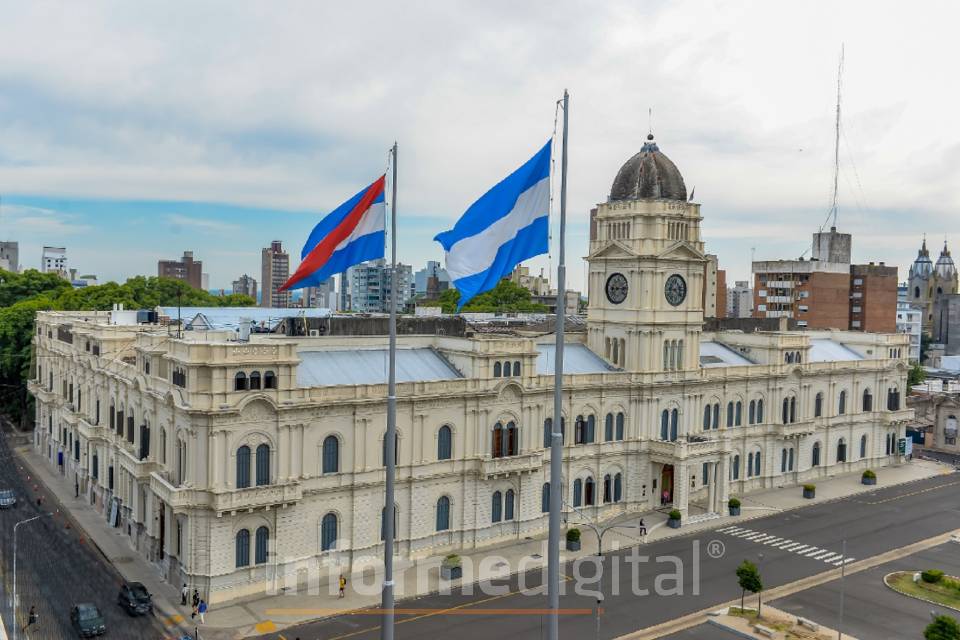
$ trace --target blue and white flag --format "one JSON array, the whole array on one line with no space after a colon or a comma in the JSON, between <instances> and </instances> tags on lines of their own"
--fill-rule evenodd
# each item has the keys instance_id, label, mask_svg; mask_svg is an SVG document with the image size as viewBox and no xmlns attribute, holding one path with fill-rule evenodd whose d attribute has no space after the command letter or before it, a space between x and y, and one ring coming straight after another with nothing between
<instances>
[{"instance_id":1,"label":"blue and white flag","mask_svg":"<svg viewBox=\"0 0 960 640\"><path fill-rule=\"evenodd\" d=\"M468 209L451 230L440 233L434 239L442 245L446 253L446 270L453 284L460 292L458 310L478 294L492 289L522 261L548 252L551 142L549 141L540 151L513 173L488 191Z\"/></svg>"}]
</instances>

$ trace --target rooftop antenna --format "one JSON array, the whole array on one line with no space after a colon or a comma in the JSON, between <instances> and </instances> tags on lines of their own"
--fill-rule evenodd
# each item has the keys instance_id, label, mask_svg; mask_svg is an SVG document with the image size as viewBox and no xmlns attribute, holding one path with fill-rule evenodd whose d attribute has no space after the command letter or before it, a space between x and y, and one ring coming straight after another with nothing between
<instances>
[{"instance_id":1,"label":"rooftop antenna","mask_svg":"<svg viewBox=\"0 0 960 640\"><path fill-rule=\"evenodd\" d=\"M836 109L835 132L835 150L833 184L833 193L831 210L831 214L833 219L832 228L835 229L837 224L838 202L839 149L841 109L841 99L842 77L844 61L844 46L842 43L838 68L837 83L837 96Z\"/></svg>"},{"instance_id":2,"label":"rooftop antenna","mask_svg":"<svg viewBox=\"0 0 960 640\"><path fill-rule=\"evenodd\" d=\"M652 135L652 107L648 107L648 135Z\"/></svg>"}]
</instances>

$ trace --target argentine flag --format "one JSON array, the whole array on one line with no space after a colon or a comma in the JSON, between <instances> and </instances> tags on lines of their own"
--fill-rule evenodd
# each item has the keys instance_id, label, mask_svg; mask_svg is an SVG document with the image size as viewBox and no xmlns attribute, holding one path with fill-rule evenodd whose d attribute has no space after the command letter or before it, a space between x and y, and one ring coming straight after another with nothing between
<instances>
[{"instance_id":1,"label":"argentine flag","mask_svg":"<svg viewBox=\"0 0 960 640\"><path fill-rule=\"evenodd\" d=\"M549 140L541 150L522 166L487 192L471 206L450 230L438 234L434 239L442 245L446 254L446 269L453 284L460 292L458 311L471 299L478 294L492 289L522 261L548 252L551 142Z\"/></svg>"}]
</instances>

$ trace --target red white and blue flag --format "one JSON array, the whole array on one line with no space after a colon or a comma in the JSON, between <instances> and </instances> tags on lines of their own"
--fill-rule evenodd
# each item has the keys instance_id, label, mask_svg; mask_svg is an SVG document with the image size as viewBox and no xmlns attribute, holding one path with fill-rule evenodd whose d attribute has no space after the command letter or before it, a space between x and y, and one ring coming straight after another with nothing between
<instances>
[{"instance_id":1,"label":"red white and blue flag","mask_svg":"<svg viewBox=\"0 0 960 640\"><path fill-rule=\"evenodd\" d=\"M280 287L280 291L315 286L354 265L385 257L385 174L323 218L313 229L301 252L301 262L295 273Z\"/></svg>"}]
</instances>

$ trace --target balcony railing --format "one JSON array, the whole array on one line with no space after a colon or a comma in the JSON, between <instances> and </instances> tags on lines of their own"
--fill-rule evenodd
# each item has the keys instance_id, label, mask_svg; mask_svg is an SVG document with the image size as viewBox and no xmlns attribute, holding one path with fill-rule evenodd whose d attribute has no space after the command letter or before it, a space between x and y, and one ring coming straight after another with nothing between
<instances>
[{"instance_id":1,"label":"balcony railing","mask_svg":"<svg viewBox=\"0 0 960 640\"><path fill-rule=\"evenodd\" d=\"M481 462L481 474L486 478L493 476L515 474L535 471L541 469L543 464L543 452L533 452L512 456L496 458L484 458Z\"/></svg>"}]
</instances>

